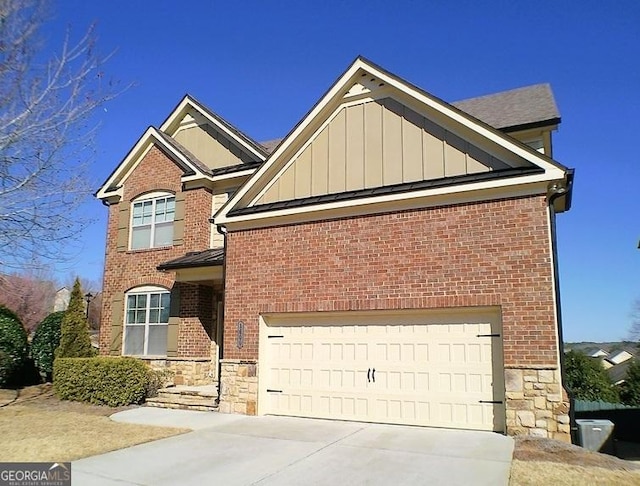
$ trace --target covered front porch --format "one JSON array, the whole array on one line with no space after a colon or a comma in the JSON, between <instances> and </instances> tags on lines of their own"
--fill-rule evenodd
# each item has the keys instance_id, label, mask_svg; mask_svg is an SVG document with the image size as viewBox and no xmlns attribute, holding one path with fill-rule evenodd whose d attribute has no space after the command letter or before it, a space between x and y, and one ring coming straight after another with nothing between
<instances>
[{"instance_id":1,"label":"covered front porch","mask_svg":"<svg viewBox=\"0 0 640 486\"><path fill-rule=\"evenodd\" d=\"M212 408L217 402L217 393L219 381L219 363L221 354L223 298L223 273L224 251L223 247L194 252L190 252L183 256L158 265L157 271L174 273L174 285L171 291L171 300L167 336L167 359L156 359L150 362L151 368L170 371L167 381L172 383L166 390L161 390L159 396L162 400L156 400L155 406L165 406L169 408L184 408L191 403L195 406L202 404L196 398L203 394L198 392L200 387Z\"/></svg>"}]
</instances>

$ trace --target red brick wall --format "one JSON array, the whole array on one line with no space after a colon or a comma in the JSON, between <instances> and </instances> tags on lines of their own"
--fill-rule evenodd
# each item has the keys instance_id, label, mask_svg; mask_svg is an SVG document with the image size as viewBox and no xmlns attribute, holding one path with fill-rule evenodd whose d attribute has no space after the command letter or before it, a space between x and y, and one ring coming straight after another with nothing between
<instances>
[{"instance_id":1,"label":"red brick wall","mask_svg":"<svg viewBox=\"0 0 640 486\"><path fill-rule=\"evenodd\" d=\"M546 204L543 196L538 196L369 216L229 233L227 244L225 335L225 359L256 359L258 355L258 317L260 313L307 311L437 308L497 305L502 307L505 364L514 366L557 365L552 274ZM236 347L236 324L239 319L245 321L245 343L241 350Z\"/></svg>"},{"instance_id":2,"label":"red brick wall","mask_svg":"<svg viewBox=\"0 0 640 486\"><path fill-rule=\"evenodd\" d=\"M180 313L181 319L178 336L178 356L206 357L211 355L211 341L213 322L213 288L201 285L193 285L181 283Z\"/></svg>"},{"instance_id":3,"label":"red brick wall","mask_svg":"<svg viewBox=\"0 0 640 486\"><path fill-rule=\"evenodd\" d=\"M212 208L212 195L207 189L198 189L185 192L185 211L184 244L175 247L119 252L116 247L120 204L130 205L132 200L145 193L153 191L166 191L175 192L181 189L180 178L184 172L163 152L154 146L124 183L124 196L120 202L109 207L109 212L103 283L103 302L100 340L102 353L107 355L110 338L112 317L111 312L111 303L115 293L124 292L138 285L158 285L170 289L174 283L174 274L170 272L163 273L156 270L157 265L168 260L182 256L187 252L209 249L211 225L208 221ZM210 341L202 326L198 329L197 322L186 322L179 328L179 356L201 357L209 356Z\"/></svg>"}]
</instances>

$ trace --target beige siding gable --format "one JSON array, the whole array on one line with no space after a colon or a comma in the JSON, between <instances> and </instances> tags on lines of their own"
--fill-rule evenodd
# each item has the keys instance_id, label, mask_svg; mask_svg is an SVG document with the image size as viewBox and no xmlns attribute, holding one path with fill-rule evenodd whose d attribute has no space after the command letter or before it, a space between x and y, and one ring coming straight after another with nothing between
<instances>
[{"instance_id":1,"label":"beige siding gable","mask_svg":"<svg viewBox=\"0 0 640 486\"><path fill-rule=\"evenodd\" d=\"M256 160L255 156L250 155L237 144L221 132L205 122L198 117L187 114L183 120L181 127L172 137L193 154L202 162L212 169L236 165L249 162Z\"/></svg>"},{"instance_id":2,"label":"beige siding gable","mask_svg":"<svg viewBox=\"0 0 640 486\"><path fill-rule=\"evenodd\" d=\"M343 104L294 156L271 182L254 200L250 206L365 189L486 172L532 164L497 146L478 147L480 140L472 134L456 133L426 114L419 113L390 97L377 100L368 99L358 103Z\"/></svg>"},{"instance_id":3,"label":"beige siding gable","mask_svg":"<svg viewBox=\"0 0 640 486\"><path fill-rule=\"evenodd\" d=\"M219 209L226 203L229 197L229 193L223 192L225 193L214 194L212 200L212 214L216 214ZM211 233L210 248L219 248L224 246L224 236L218 232L214 222L212 228Z\"/></svg>"}]
</instances>

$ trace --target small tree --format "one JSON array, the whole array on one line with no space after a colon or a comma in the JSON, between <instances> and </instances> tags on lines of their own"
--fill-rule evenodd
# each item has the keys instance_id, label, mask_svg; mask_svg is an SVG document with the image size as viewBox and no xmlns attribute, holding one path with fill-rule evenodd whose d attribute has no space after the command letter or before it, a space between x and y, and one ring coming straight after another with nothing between
<instances>
[{"instance_id":1,"label":"small tree","mask_svg":"<svg viewBox=\"0 0 640 486\"><path fill-rule=\"evenodd\" d=\"M3 386L11 382L22 369L25 363L28 352L28 344L26 332L21 322L15 313L3 306L0 306L0 386Z\"/></svg>"},{"instance_id":2,"label":"small tree","mask_svg":"<svg viewBox=\"0 0 640 486\"><path fill-rule=\"evenodd\" d=\"M37 368L42 378L46 380L51 380L53 369L53 364L55 352L60 343L61 333L61 324L65 314L64 311L50 313L37 327L32 340L31 347L31 355Z\"/></svg>"},{"instance_id":3,"label":"small tree","mask_svg":"<svg viewBox=\"0 0 640 486\"><path fill-rule=\"evenodd\" d=\"M628 368L625 380L621 387L620 395L623 403L627 405L640 406L640 362L634 359Z\"/></svg>"},{"instance_id":4,"label":"small tree","mask_svg":"<svg viewBox=\"0 0 640 486\"><path fill-rule=\"evenodd\" d=\"M76 279L73 288L70 299L69 306L62 320L61 327L60 345L55 352L55 358L70 357L89 357L94 355L90 340L88 325L85 314L83 295L79 279Z\"/></svg>"},{"instance_id":5,"label":"small tree","mask_svg":"<svg viewBox=\"0 0 640 486\"><path fill-rule=\"evenodd\" d=\"M612 384L605 370L599 362L579 352L572 350L565 355L565 369L566 385L570 388L577 399L592 401L602 401L614 403L619 403L618 391Z\"/></svg>"}]
</instances>

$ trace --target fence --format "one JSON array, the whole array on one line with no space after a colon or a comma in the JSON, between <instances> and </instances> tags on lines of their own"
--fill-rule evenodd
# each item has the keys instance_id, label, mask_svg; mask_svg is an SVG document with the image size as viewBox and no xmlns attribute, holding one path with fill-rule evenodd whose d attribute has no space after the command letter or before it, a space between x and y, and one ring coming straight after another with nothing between
<instances>
[{"instance_id":1,"label":"fence","mask_svg":"<svg viewBox=\"0 0 640 486\"><path fill-rule=\"evenodd\" d=\"M640 408L621 404L596 401L591 401L575 400L573 404L573 414L576 419L607 419L614 423L614 439L632 442L640 442Z\"/></svg>"},{"instance_id":2,"label":"fence","mask_svg":"<svg viewBox=\"0 0 640 486\"><path fill-rule=\"evenodd\" d=\"M616 403L612 403L600 401L596 401L574 400L574 407L575 412L586 412L608 410L629 409L638 408L638 407Z\"/></svg>"}]
</instances>

